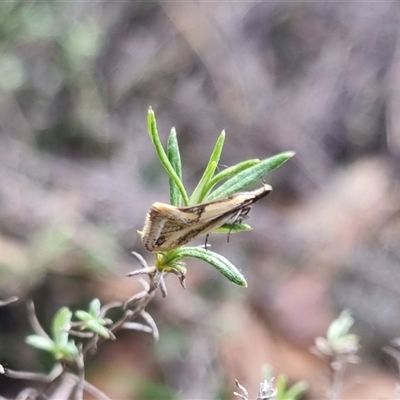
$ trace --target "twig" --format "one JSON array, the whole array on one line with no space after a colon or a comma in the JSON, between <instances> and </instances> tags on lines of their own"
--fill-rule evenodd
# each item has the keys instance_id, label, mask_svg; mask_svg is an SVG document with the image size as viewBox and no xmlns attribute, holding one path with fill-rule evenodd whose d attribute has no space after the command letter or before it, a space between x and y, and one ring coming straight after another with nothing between
<instances>
[{"instance_id":1,"label":"twig","mask_svg":"<svg viewBox=\"0 0 400 400\"><path fill-rule=\"evenodd\" d=\"M37 318L34 304L32 300L28 300L27 302L28 318L34 332L39 335L42 336L46 337L50 339L49 335L46 333L40 324Z\"/></svg>"},{"instance_id":2,"label":"twig","mask_svg":"<svg viewBox=\"0 0 400 400\"><path fill-rule=\"evenodd\" d=\"M74 395L73 393L74 399L75 400L83 400L83 393L85 377L84 363L84 359L82 351L82 344L80 344L79 347L79 352L78 356L76 360L76 364L78 369L78 382L75 388Z\"/></svg>"},{"instance_id":3,"label":"twig","mask_svg":"<svg viewBox=\"0 0 400 400\"><path fill-rule=\"evenodd\" d=\"M339 400L342 393L344 381L345 372L347 364L344 362L339 361L341 360L336 360L331 363L332 376L331 381L331 387L329 393L329 400Z\"/></svg>"},{"instance_id":4,"label":"twig","mask_svg":"<svg viewBox=\"0 0 400 400\"><path fill-rule=\"evenodd\" d=\"M148 313L144 310L143 309L140 315L142 316L142 317L148 324L151 327L154 340L156 343L159 339L159 332L156 324L154 320L149 313Z\"/></svg>"},{"instance_id":5,"label":"twig","mask_svg":"<svg viewBox=\"0 0 400 400\"><path fill-rule=\"evenodd\" d=\"M32 388L27 388L23 390L17 395L17 396L15 400L34 400L37 398L38 392L36 389ZM0 400L1 400L4 398L0 397Z\"/></svg>"},{"instance_id":6,"label":"twig","mask_svg":"<svg viewBox=\"0 0 400 400\"><path fill-rule=\"evenodd\" d=\"M13 296L5 300L1 300L0 303L0 307L3 306L5 306L13 303L19 300L19 298L17 296Z\"/></svg>"},{"instance_id":7,"label":"twig","mask_svg":"<svg viewBox=\"0 0 400 400\"><path fill-rule=\"evenodd\" d=\"M18 379L29 380L48 383L52 382L56 377L51 377L49 373L48 375L41 373L30 372L24 371L16 371L6 368L4 370L4 375L14 379Z\"/></svg>"}]
</instances>

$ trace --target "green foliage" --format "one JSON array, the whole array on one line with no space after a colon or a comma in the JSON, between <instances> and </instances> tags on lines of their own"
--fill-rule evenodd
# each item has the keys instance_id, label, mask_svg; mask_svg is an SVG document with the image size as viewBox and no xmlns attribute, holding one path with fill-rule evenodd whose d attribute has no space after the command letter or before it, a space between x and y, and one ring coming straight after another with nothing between
<instances>
[{"instance_id":1,"label":"green foliage","mask_svg":"<svg viewBox=\"0 0 400 400\"><path fill-rule=\"evenodd\" d=\"M340 316L331 323L328 328L326 338L322 337L316 337L315 344L311 350L318 355L333 360L340 360L340 363L357 363L359 360L356 355L360 347L360 337L357 335L349 333L350 328L354 325L354 319L348 309L341 312Z\"/></svg>"},{"instance_id":2,"label":"green foliage","mask_svg":"<svg viewBox=\"0 0 400 400\"><path fill-rule=\"evenodd\" d=\"M155 116L154 111L150 108L149 108L147 121L148 131L151 139L161 163L164 167L168 174L170 179L179 191L179 192L182 197L183 203L187 206L189 201L188 196L182 182L181 178L175 170L172 164L179 165L180 161L173 159L171 163L166 153L159 137ZM175 143L171 140L170 149L170 157L178 157L179 153L179 148L177 147L173 149L171 147L178 144L177 140Z\"/></svg>"},{"instance_id":3,"label":"green foliage","mask_svg":"<svg viewBox=\"0 0 400 400\"><path fill-rule=\"evenodd\" d=\"M209 181L206 190L207 195L215 185L221 181L228 179L238 174L243 171L260 163L260 159L251 159L239 163L233 166L225 168L225 169L213 177Z\"/></svg>"},{"instance_id":4,"label":"green foliage","mask_svg":"<svg viewBox=\"0 0 400 400\"><path fill-rule=\"evenodd\" d=\"M189 197L182 181L182 170L180 153L175 129L171 130L167 145L167 151L165 151L158 132L154 111L149 107L147 120L148 132L159 159L168 174L170 191L170 201L173 206L191 206L225 197L236 193L258 181L268 173L279 167L293 156L295 152L285 152L263 160L254 159L246 160L215 174L222 152L225 139L225 131L221 131L202 176L190 197ZM159 271L177 272L181 276L183 264L181 260L189 257L199 259L206 262L215 268L230 281L241 286L247 286L246 280L236 267L224 257L214 252L196 247L182 247L166 252L158 253L156 262L156 266ZM246 224L227 224L217 229L217 232L224 232L233 233L250 230L250 226ZM225 180L216 190L212 191L214 186Z\"/></svg>"},{"instance_id":5,"label":"green foliage","mask_svg":"<svg viewBox=\"0 0 400 400\"><path fill-rule=\"evenodd\" d=\"M70 335L78 335L87 338L91 338L96 334L107 339L113 335L104 326L112 323L112 321L101 317L101 302L96 297L89 305L88 311L79 310L75 311L75 316L80 321L72 321L72 312L66 307L61 308L54 317L51 324L51 328L52 336L50 337L44 332L41 334L31 335L26 338L26 343L36 348L50 353L56 361L69 360L75 360L79 352L74 340L70 339ZM79 332L70 330L72 326L77 327Z\"/></svg>"},{"instance_id":6,"label":"green foliage","mask_svg":"<svg viewBox=\"0 0 400 400\"><path fill-rule=\"evenodd\" d=\"M348 333L350 329L354 323L354 319L351 314L348 310L344 310L337 319L332 322L329 327L327 333L327 342L330 348L334 351L340 351L344 348L350 345L358 344L360 339L358 335Z\"/></svg>"},{"instance_id":7,"label":"green foliage","mask_svg":"<svg viewBox=\"0 0 400 400\"><path fill-rule=\"evenodd\" d=\"M203 248L197 247L191 247L181 247L178 249L163 253L162 262L158 262L158 266L164 269L164 266L173 267L175 268L181 264L181 260L185 258L194 258L202 260L211 265L230 281L240 286L248 287L245 279L238 269L224 257L219 254Z\"/></svg>"},{"instance_id":8,"label":"green foliage","mask_svg":"<svg viewBox=\"0 0 400 400\"><path fill-rule=\"evenodd\" d=\"M72 312L67 307L63 307L58 312L53 319L51 327L52 333L52 338L44 335L31 335L26 338L26 343L34 347L51 353L56 360L70 360L75 359L78 355L78 349L74 341L69 339L69 331L71 327L71 322Z\"/></svg>"},{"instance_id":9,"label":"green foliage","mask_svg":"<svg viewBox=\"0 0 400 400\"><path fill-rule=\"evenodd\" d=\"M234 194L242 190L248 186L258 181L268 173L278 168L284 163L294 156L294 152L284 152L269 158L265 159L254 165L253 165L253 159L248 165L248 167L239 172L234 175L204 199L208 201L213 200Z\"/></svg>"},{"instance_id":10,"label":"green foliage","mask_svg":"<svg viewBox=\"0 0 400 400\"><path fill-rule=\"evenodd\" d=\"M202 177L189 199L181 178L182 174L181 169L180 155L175 130L173 140L169 140L168 145L168 157L165 152L159 136L155 115L153 110L149 107L148 116L148 130L149 134L161 163L167 171L170 181L170 191L174 191L178 189L186 206L199 204L203 202L220 198L236 193L248 186L258 181L269 172L273 171L294 156L295 152L285 152L261 161L254 159L241 162L234 166L227 168L216 175L214 174L219 162L222 151L225 138L225 130L220 134ZM221 181L229 179L216 190L210 194L210 192L215 185ZM179 170L174 169L174 165L179 165Z\"/></svg>"},{"instance_id":11,"label":"green foliage","mask_svg":"<svg viewBox=\"0 0 400 400\"><path fill-rule=\"evenodd\" d=\"M273 397L277 400L297 400L302 398L302 397L308 389L309 385L306 381L302 380L295 383L291 386L289 385L289 381L287 376L282 374L278 375L275 385L273 385L274 381L273 374L273 370L271 366L266 363L263 367L263 376L265 379L264 383L264 387L268 387L267 383L269 382L270 391L273 386L275 386L275 393Z\"/></svg>"},{"instance_id":12,"label":"green foliage","mask_svg":"<svg viewBox=\"0 0 400 400\"><path fill-rule=\"evenodd\" d=\"M278 376L276 383L277 394L276 395L276 400L297 400L302 398L302 397L308 389L309 385L306 381L301 381L297 382L291 386L289 386L288 378L282 374Z\"/></svg>"},{"instance_id":13,"label":"green foliage","mask_svg":"<svg viewBox=\"0 0 400 400\"><path fill-rule=\"evenodd\" d=\"M203 175L190 198L189 203L192 205L198 204L202 202L208 192L207 188L210 187L209 182L214 175L216 169L218 165L222 151L225 139L225 131L222 131L216 143L213 151L211 155L207 166L203 174Z\"/></svg>"},{"instance_id":14,"label":"green foliage","mask_svg":"<svg viewBox=\"0 0 400 400\"><path fill-rule=\"evenodd\" d=\"M182 170L180 154L175 128L172 128L168 141L167 146L167 155L173 169L176 173L179 179L182 180ZM170 195L170 199L171 205L178 206L178 207L182 205L182 198L179 191L179 188L173 179L169 176Z\"/></svg>"},{"instance_id":15,"label":"green foliage","mask_svg":"<svg viewBox=\"0 0 400 400\"><path fill-rule=\"evenodd\" d=\"M97 334L105 338L111 337L108 331L104 326L107 324L107 320L100 317L100 300L96 298L92 300L89 306L89 310L88 312L81 310L76 310L75 315L82 323L81 330L86 330Z\"/></svg>"}]
</instances>

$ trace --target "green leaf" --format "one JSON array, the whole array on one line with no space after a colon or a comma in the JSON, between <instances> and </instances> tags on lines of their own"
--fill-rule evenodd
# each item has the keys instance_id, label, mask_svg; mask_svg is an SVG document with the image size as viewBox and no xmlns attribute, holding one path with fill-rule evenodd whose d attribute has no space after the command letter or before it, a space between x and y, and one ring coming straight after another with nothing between
<instances>
[{"instance_id":1,"label":"green leaf","mask_svg":"<svg viewBox=\"0 0 400 400\"><path fill-rule=\"evenodd\" d=\"M287 384L287 379L285 375L279 375L276 381L276 388L278 392L277 399L282 399L286 398L284 396L286 392Z\"/></svg>"},{"instance_id":2,"label":"green leaf","mask_svg":"<svg viewBox=\"0 0 400 400\"><path fill-rule=\"evenodd\" d=\"M211 265L215 268L224 276L230 281L240 286L247 287L247 283L245 279L238 269L225 258L217 253L198 247L182 247L175 251L174 263L179 259L190 257L202 260Z\"/></svg>"},{"instance_id":3,"label":"green leaf","mask_svg":"<svg viewBox=\"0 0 400 400\"><path fill-rule=\"evenodd\" d=\"M299 381L289 388L288 379L285 375L282 374L278 376L276 383L276 388L278 392L276 398L278 400L295 400L299 399L303 395L305 391L307 391L309 386L306 381Z\"/></svg>"},{"instance_id":4,"label":"green leaf","mask_svg":"<svg viewBox=\"0 0 400 400\"><path fill-rule=\"evenodd\" d=\"M301 380L292 385L286 392L285 400L293 399L294 400L301 398L304 393L308 390L309 386L307 382L303 380Z\"/></svg>"},{"instance_id":5,"label":"green leaf","mask_svg":"<svg viewBox=\"0 0 400 400\"><path fill-rule=\"evenodd\" d=\"M89 305L89 314L94 317L98 317L100 313L101 304L99 299L96 298L92 300Z\"/></svg>"},{"instance_id":6,"label":"green leaf","mask_svg":"<svg viewBox=\"0 0 400 400\"><path fill-rule=\"evenodd\" d=\"M75 314L78 319L83 322L87 322L93 319L94 317L89 313L83 310L79 310L75 311Z\"/></svg>"},{"instance_id":7,"label":"green leaf","mask_svg":"<svg viewBox=\"0 0 400 400\"><path fill-rule=\"evenodd\" d=\"M189 199L181 180L177 173L176 173L167 156L160 140L157 128L155 116L154 112L150 106L148 112L147 124L148 128L148 132L156 151L161 163L166 170L169 176L175 183L178 188L183 200L184 204L188 206Z\"/></svg>"},{"instance_id":8,"label":"green leaf","mask_svg":"<svg viewBox=\"0 0 400 400\"><path fill-rule=\"evenodd\" d=\"M68 340L69 334L68 332L71 326L70 321L71 323L72 313L67 307L62 307L53 318L52 326L53 338L55 342L57 347L62 347L68 344Z\"/></svg>"},{"instance_id":9,"label":"green leaf","mask_svg":"<svg viewBox=\"0 0 400 400\"><path fill-rule=\"evenodd\" d=\"M247 160L225 169L213 177L209 182L206 188L205 187L205 191L206 197L212 189L216 184L222 180L228 179L237 174L251 167L260 163L261 161L258 159L250 159L252 160Z\"/></svg>"},{"instance_id":10,"label":"green leaf","mask_svg":"<svg viewBox=\"0 0 400 400\"><path fill-rule=\"evenodd\" d=\"M182 171L181 160L178 142L175 128L172 128L168 139L167 146L167 155L172 167L176 173L178 177L182 180ZM169 176L170 198L170 204L178 207L182 205L182 198L180 194L179 189L174 180Z\"/></svg>"},{"instance_id":11,"label":"green leaf","mask_svg":"<svg viewBox=\"0 0 400 400\"><path fill-rule=\"evenodd\" d=\"M266 159L255 165L244 170L231 178L219 187L207 197L207 201L225 197L241 191L248 186L260 179L269 172L277 168L294 156L295 152L284 152Z\"/></svg>"},{"instance_id":12,"label":"green leaf","mask_svg":"<svg viewBox=\"0 0 400 400\"><path fill-rule=\"evenodd\" d=\"M55 354L56 349L56 345L54 341L47 337L38 335L29 335L25 340L25 342L31 346L36 348L42 350Z\"/></svg>"},{"instance_id":13,"label":"green leaf","mask_svg":"<svg viewBox=\"0 0 400 400\"><path fill-rule=\"evenodd\" d=\"M235 233L243 232L252 230L251 226L247 224L240 224L238 223L234 224L226 223L219 228L213 231L212 233L228 234Z\"/></svg>"},{"instance_id":14,"label":"green leaf","mask_svg":"<svg viewBox=\"0 0 400 400\"><path fill-rule=\"evenodd\" d=\"M78 356L79 352L78 348L73 340L69 340L65 345L57 347L57 352L55 356L57 360L70 359L74 359Z\"/></svg>"},{"instance_id":15,"label":"green leaf","mask_svg":"<svg viewBox=\"0 0 400 400\"><path fill-rule=\"evenodd\" d=\"M47 337L38 335L31 335L26 338L26 342L32 346L52 353L53 357L58 360L67 359L72 359L76 358L79 352L79 351L73 340L68 340L72 312L67 308L63 306L53 318L52 327L54 341Z\"/></svg>"},{"instance_id":16,"label":"green leaf","mask_svg":"<svg viewBox=\"0 0 400 400\"><path fill-rule=\"evenodd\" d=\"M207 193L206 189L209 184L209 182L213 176L220 159L225 139L225 131L223 130L218 138L213 151L211 155L207 166L204 172L202 177L199 182L189 200L189 205L195 205L203 202L204 198Z\"/></svg>"},{"instance_id":17,"label":"green leaf","mask_svg":"<svg viewBox=\"0 0 400 400\"><path fill-rule=\"evenodd\" d=\"M107 324L106 320L99 317L100 314L101 304L99 299L95 298L91 302L89 306L89 312L84 311L80 310L75 311L75 314L78 319L83 322L81 329L85 329L98 334L103 337L109 338L109 334L107 330L102 326Z\"/></svg>"},{"instance_id":18,"label":"green leaf","mask_svg":"<svg viewBox=\"0 0 400 400\"><path fill-rule=\"evenodd\" d=\"M89 320L86 326L87 330L91 331L105 338L109 338L109 334L106 328L98 321L92 319L90 322Z\"/></svg>"},{"instance_id":19,"label":"green leaf","mask_svg":"<svg viewBox=\"0 0 400 400\"><path fill-rule=\"evenodd\" d=\"M334 343L338 340L343 336L346 335L354 323L354 319L351 314L349 310L344 310L337 319L332 322L328 328L327 335L327 340L332 343Z\"/></svg>"}]
</instances>

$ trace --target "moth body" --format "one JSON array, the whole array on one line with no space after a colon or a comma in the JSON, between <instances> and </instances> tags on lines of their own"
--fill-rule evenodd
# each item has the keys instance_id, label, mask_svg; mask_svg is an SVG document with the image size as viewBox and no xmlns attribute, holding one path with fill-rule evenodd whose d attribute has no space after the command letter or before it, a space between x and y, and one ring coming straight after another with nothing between
<instances>
[{"instance_id":1,"label":"moth body","mask_svg":"<svg viewBox=\"0 0 400 400\"><path fill-rule=\"evenodd\" d=\"M268 195L272 190L272 186L266 185L253 191L245 192L240 192L229 196L193 206L183 207L177 207L163 203L154 203L147 214L143 230L142 241L145 248L151 252L159 252L172 250L186 244L195 238L209 234L216 229L227 223L233 224L242 222L247 216L253 204L262 198Z\"/></svg>"}]
</instances>

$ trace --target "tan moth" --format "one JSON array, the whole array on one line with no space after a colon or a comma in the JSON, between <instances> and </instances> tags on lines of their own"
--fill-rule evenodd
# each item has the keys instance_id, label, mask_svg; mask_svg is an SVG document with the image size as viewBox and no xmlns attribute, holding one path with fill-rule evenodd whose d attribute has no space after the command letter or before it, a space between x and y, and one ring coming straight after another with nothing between
<instances>
[{"instance_id":1,"label":"tan moth","mask_svg":"<svg viewBox=\"0 0 400 400\"><path fill-rule=\"evenodd\" d=\"M177 207L167 204L157 202L152 205L146 217L145 224L142 233L142 241L145 248L151 252L156 252L169 251L184 245L198 237L209 234L226 223L232 224L241 222L248 214L253 204L269 194L273 190L270 185L265 184L260 188L252 191L244 192L240 192L229 196L193 206L183 207Z\"/></svg>"}]
</instances>

